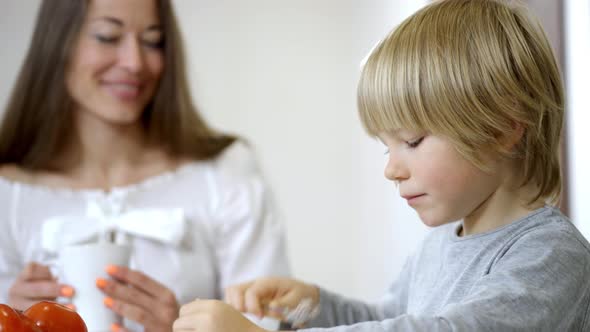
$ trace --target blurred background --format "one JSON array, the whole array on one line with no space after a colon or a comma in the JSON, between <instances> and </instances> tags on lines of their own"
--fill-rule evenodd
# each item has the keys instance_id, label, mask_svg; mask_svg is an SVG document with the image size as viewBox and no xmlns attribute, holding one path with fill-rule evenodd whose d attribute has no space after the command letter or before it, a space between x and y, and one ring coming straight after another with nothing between
<instances>
[{"instance_id":1,"label":"blurred background","mask_svg":"<svg viewBox=\"0 0 590 332\"><path fill-rule=\"evenodd\" d=\"M368 300L376 299L396 276L406 257L415 247L427 231L413 211L398 196L395 187L384 179L385 147L364 134L356 113L356 88L360 62L379 39L406 17L430 1L424 0L303 0L293 1L271 0L173 0L187 46L191 84L196 104L214 127L244 136L255 146L261 165L277 197L287 229L289 252L295 276L350 296ZM567 131L564 146L567 186L563 209L571 217L586 236L590 238L590 155L586 145L590 143L590 130L584 128L589 123L590 93L586 92L590 70L590 0L528 0L529 5L540 16L560 59L568 89ZM39 0L2 0L0 7L0 110L2 110L28 46Z\"/></svg>"}]
</instances>

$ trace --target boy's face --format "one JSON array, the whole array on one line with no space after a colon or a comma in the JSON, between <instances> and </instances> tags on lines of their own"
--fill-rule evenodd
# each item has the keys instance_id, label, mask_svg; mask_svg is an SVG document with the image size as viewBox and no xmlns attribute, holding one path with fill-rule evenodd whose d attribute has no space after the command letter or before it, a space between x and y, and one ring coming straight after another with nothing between
<instances>
[{"instance_id":1,"label":"boy's face","mask_svg":"<svg viewBox=\"0 0 590 332\"><path fill-rule=\"evenodd\" d=\"M449 141L443 137L407 130L400 130L395 132L384 132L378 136L388 149L389 159L385 169L385 176L390 180L398 182L400 194L417 213L425 224L432 227L463 219L467 217L491 196L501 184L501 177L495 173L485 173L460 155Z\"/></svg>"}]
</instances>

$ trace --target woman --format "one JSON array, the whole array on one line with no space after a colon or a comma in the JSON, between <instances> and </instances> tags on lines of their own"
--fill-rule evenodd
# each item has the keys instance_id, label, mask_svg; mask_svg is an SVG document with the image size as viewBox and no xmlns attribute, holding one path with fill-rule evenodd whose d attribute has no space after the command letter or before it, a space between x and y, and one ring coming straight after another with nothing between
<instances>
[{"instance_id":1,"label":"woman","mask_svg":"<svg viewBox=\"0 0 590 332\"><path fill-rule=\"evenodd\" d=\"M129 330L169 331L181 305L195 298L219 298L225 286L267 274L283 275L288 273L281 226L275 220L269 194L250 151L234 137L219 134L210 129L198 115L192 105L185 73L182 45L170 0L61 0L42 3L30 48L8 104L0 132L0 211L0 300L22 310L37 300L72 296L75 290L56 281L48 266L34 262L54 254L41 246L46 220L65 216L85 218L96 210L114 220L130 212L146 214L146 222L159 222L156 211L181 210L186 231L181 242L174 245L129 233L133 246L132 269L118 271L120 283L100 284L111 308L127 319Z\"/></svg>"}]
</instances>

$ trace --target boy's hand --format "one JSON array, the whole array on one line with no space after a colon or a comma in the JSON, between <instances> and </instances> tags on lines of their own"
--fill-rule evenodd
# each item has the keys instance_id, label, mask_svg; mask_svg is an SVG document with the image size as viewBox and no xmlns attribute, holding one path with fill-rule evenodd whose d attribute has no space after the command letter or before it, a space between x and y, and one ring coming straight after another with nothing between
<instances>
[{"instance_id":1,"label":"boy's hand","mask_svg":"<svg viewBox=\"0 0 590 332\"><path fill-rule=\"evenodd\" d=\"M306 284L297 280L286 278L262 278L251 282L229 287L225 292L225 301L230 304L239 311L251 313L259 317L268 316L284 320L283 313L285 308L292 309L296 307L304 299L310 299L315 307L319 301L319 289L315 286Z\"/></svg>"},{"instance_id":2,"label":"boy's hand","mask_svg":"<svg viewBox=\"0 0 590 332\"><path fill-rule=\"evenodd\" d=\"M252 332L268 332L252 323L240 313L227 304L223 302L215 300L196 300L181 307L179 318L173 323L173 332L225 332L229 331Z\"/></svg>"}]
</instances>

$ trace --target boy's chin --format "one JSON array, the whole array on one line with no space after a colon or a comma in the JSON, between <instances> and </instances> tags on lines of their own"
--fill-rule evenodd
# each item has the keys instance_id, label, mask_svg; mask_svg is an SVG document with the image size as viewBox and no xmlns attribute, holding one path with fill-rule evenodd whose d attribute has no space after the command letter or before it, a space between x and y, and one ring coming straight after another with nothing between
<instances>
[{"instance_id":1,"label":"boy's chin","mask_svg":"<svg viewBox=\"0 0 590 332\"><path fill-rule=\"evenodd\" d=\"M453 221L448 218L442 218L441 216L437 216L426 213L419 213L419 216L424 225L428 226L429 227L437 227L442 225L447 224Z\"/></svg>"}]
</instances>

